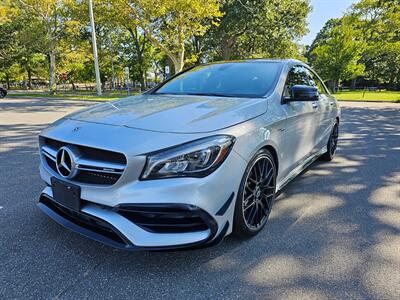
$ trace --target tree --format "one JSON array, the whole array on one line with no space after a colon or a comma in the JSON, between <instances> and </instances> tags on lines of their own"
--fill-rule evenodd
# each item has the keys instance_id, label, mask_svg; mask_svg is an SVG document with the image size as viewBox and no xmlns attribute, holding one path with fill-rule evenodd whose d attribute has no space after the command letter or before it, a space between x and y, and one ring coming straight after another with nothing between
<instances>
[{"instance_id":1,"label":"tree","mask_svg":"<svg viewBox=\"0 0 400 300\"><path fill-rule=\"evenodd\" d=\"M40 77L47 74L45 70L48 66L46 58L46 50L43 46L46 42L43 27L34 19L32 20L29 14L24 11L22 11L19 17L13 21L21 25L16 34L17 41L16 42L18 48L15 58L19 63L20 67L23 69L27 79L28 88L32 88L32 80L33 76Z\"/></svg>"},{"instance_id":2,"label":"tree","mask_svg":"<svg viewBox=\"0 0 400 300\"><path fill-rule=\"evenodd\" d=\"M273 57L277 58L286 57L298 57L299 53L296 41L306 33L306 18L311 9L307 0L249 0L245 1L239 0L228 0L223 3L222 10L224 16L221 21L220 26L212 28L206 36L211 52L211 56L215 59L223 59L223 60L248 58L255 57Z\"/></svg>"},{"instance_id":3,"label":"tree","mask_svg":"<svg viewBox=\"0 0 400 300\"><path fill-rule=\"evenodd\" d=\"M357 40L358 32L355 30L344 20L339 21L335 20L330 20L319 34L318 39L314 42L309 56L311 59L311 63L324 80L328 80L330 87L334 90L341 80L350 79L363 74L365 66L359 62L364 48L364 42Z\"/></svg>"},{"instance_id":4,"label":"tree","mask_svg":"<svg viewBox=\"0 0 400 300\"><path fill-rule=\"evenodd\" d=\"M311 62L315 59L312 55L313 50L317 47L324 44L330 38L333 28L334 28L341 25L341 19L336 18L328 20L323 27L317 34L311 45L310 45L306 54L306 58Z\"/></svg>"},{"instance_id":5,"label":"tree","mask_svg":"<svg viewBox=\"0 0 400 300\"><path fill-rule=\"evenodd\" d=\"M165 53L171 59L176 73L183 69L185 62L185 47L187 42L195 36L202 36L210 26L217 24L218 20L222 15L220 11L220 0L137 0L133 1L127 0L117 0L112 2L114 7L118 2L118 14L126 14L126 18L133 26L137 26L141 29L148 40L156 47Z\"/></svg>"},{"instance_id":6,"label":"tree","mask_svg":"<svg viewBox=\"0 0 400 300\"><path fill-rule=\"evenodd\" d=\"M21 9L29 11L32 15L35 18L39 21L45 30L46 34L46 46L49 59L49 89L51 94L56 93L56 64L57 44L65 30L65 22L64 17L66 2L71 3L74 1L46 0L18 0Z\"/></svg>"},{"instance_id":7,"label":"tree","mask_svg":"<svg viewBox=\"0 0 400 300\"><path fill-rule=\"evenodd\" d=\"M16 75L18 69L14 66L18 52L18 45L17 32L22 25L18 22L13 22L12 20L18 17L19 13L17 9L11 6L10 1L5 1L0 4L0 76L7 84L7 88L10 88L10 81L12 76Z\"/></svg>"},{"instance_id":8,"label":"tree","mask_svg":"<svg viewBox=\"0 0 400 300\"><path fill-rule=\"evenodd\" d=\"M356 28L362 33L362 37L366 45L361 60L365 65L366 69L365 73L367 78L379 83L384 83L390 88L400 88L400 2L396 0L387 1L375 0L363 0L353 5L348 16Z\"/></svg>"},{"instance_id":9,"label":"tree","mask_svg":"<svg viewBox=\"0 0 400 300\"><path fill-rule=\"evenodd\" d=\"M0 56L1 60L0 69L9 89L11 77L22 77L28 79L28 87L31 88L32 84L32 76L42 74L43 70L46 66L46 58L41 52L41 46L43 43L43 28L33 20L29 14L15 6L9 3L8 10L4 15L2 23L0 26Z\"/></svg>"},{"instance_id":10,"label":"tree","mask_svg":"<svg viewBox=\"0 0 400 300\"><path fill-rule=\"evenodd\" d=\"M318 68L324 68L326 79L336 80L332 76L339 76L337 70L335 75L326 71L328 67L333 71L332 60L327 57L331 56L334 60L338 56L346 59L343 60L339 59L335 68L344 70L340 76L353 78L358 75L363 74L363 78L367 80L372 80L375 84L384 85L389 88L400 88L400 2L392 0L387 1L377 0L361 0L352 6L346 15L339 19L334 19L327 22L324 27L317 36L306 55L311 64ZM327 42L332 39L333 34L339 38L336 47L330 43L330 47L326 46ZM330 52L335 48L337 52ZM345 39L341 40L342 35Z\"/></svg>"}]
</instances>

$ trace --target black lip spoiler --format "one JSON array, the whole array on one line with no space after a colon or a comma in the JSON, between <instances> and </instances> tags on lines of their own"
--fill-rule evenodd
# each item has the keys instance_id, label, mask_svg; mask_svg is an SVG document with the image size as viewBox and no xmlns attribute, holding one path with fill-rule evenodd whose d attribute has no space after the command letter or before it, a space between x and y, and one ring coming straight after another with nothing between
<instances>
[{"instance_id":1,"label":"black lip spoiler","mask_svg":"<svg viewBox=\"0 0 400 300\"><path fill-rule=\"evenodd\" d=\"M69 229L86 237L88 237L94 240L113 247L115 248L127 250L133 247L133 245L126 243L118 242L101 234L89 229L84 226L77 224L61 214L55 211L52 207L45 202L50 201L54 201L50 197L46 195L42 195L39 200L38 207L48 216L59 224ZM125 238L121 236L117 231L113 231L120 236L121 240L125 240Z\"/></svg>"},{"instance_id":2,"label":"black lip spoiler","mask_svg":"<svg viewBox=\"0 0 400 300\"><path fill-rule=\"evenodd\" d=\"M229 223L227 222L219 234L215 236L216 232L206 240L189 244L173 246L153 247L141 247L134 245L125 238L115 227L103 220L100 221L107 224L108 230L112 231L114 235L118 236L120 242L110 238L98 232L82 222L74 220L65 213L62 213L62 209L57 209L58 204L47 194L42 194L39 199L38 206L45 214L64 227L84 236L96 241L118 249L133 251L137 250L160 251L191 250L210 247L221 243L229 227ZM94 219L96 218L81 212L74 212L74 214L80 215ZM65 210L69 210L68 208L64 208Z\"/></svg>"}]
</instances>

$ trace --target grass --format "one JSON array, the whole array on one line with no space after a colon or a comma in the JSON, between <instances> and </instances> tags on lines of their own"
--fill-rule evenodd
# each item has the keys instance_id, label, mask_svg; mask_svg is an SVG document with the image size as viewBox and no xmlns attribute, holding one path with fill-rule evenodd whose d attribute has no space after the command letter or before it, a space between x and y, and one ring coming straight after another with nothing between
<instances>
[{"instance_id":1,"label":"grass","mask_svg":"<svg viewBox=\"0 0 400 300\"><path fill-rule=\"evenodd\" d=\"M400 102L400 92L390 91L348 91L344 92L339 92L334 94L334 95L337 99L338 100L361 101L381 101L396 102Z\"/></svg>"},{"instance_id":2,"label":"grass","mask_svg":"<svg viewBox=\"0 0 400 300\"><path fill-rule=\"evenodd\" d=\"M53 98L77 100L100 101L108 101L113 100L124 97L127 97L127 91L110 91L104 92L101 96L97 96L95 92L88 91L83 91L75 92L71 91L65 92L59 92L55 95L51 95L47 92L39 91L9 91L8 96L6 97L17 98L46 98L53 99ZM131 93L132 95L136 93Z\"/></svg>"}]
</instances>

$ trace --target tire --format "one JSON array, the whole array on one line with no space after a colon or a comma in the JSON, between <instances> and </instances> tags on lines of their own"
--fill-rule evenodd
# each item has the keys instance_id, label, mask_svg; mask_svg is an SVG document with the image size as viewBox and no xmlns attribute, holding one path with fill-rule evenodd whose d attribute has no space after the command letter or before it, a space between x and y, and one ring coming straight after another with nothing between
<instances>
[{"instance_id":1,"label":"tire","mask_svg":"<svg viewBox=\"0 0 400 300\"><path fill-rule=\"evenodd\" d=\"M267 222L276 194L276 181L277 171L274 158L268 150L262 149L255 155L249 163L244 173L239 189L238 195L236 200L233 224L233 234L240 238L246 238L254 236L260 232Z\"/></svg>"},{"instance_id":2,"label":"tire","mask_svg":"<svg viewBox=\"0 0 400 300\"><path fill-rule=\"evenodd\" d=\"M0 99L5 98L5 97L7 94L7 92L3 89L0 88Z\"/></svg>"},{"instance_id":3,"label":"tire","mask_svg":"<svg viewBox=\"0 0 400 300\"><path fill-rule=\"evenodd\" d=\"M327 150L321 157L322 160L327 161L331 161L334 157L336 153L338 143L339 131L339 125L338 121L336 121L332 129L327 145Z\"/></svg>"}]
</instances>

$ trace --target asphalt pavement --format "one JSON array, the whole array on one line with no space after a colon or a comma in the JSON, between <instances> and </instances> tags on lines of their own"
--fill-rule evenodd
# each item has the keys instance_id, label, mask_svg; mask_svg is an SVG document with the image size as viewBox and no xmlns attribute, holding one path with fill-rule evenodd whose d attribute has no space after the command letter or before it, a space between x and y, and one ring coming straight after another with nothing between
<instances>
[{"instance_id":1,"label":"asphalt pavement","mask_svg":"<svg viewBox=\"0 0 400 300\"><path fill-rule=\"evenodd\" d=\"M331 163L318 161L286 187L276 200L269 222L262 233L252 239L241 241L228 236L220 246L199 250L171 252L126 252L104 246L65 229L52 221L36 207L37 200L43 186L38 173L37 135L43 127L70 112L94 103L64 100L28 99L0 99L0 299L112 299L215 299L301 299L400 299L400 104L342 102L342 119L338 155Z\"/></svg>"}]
</instances>

